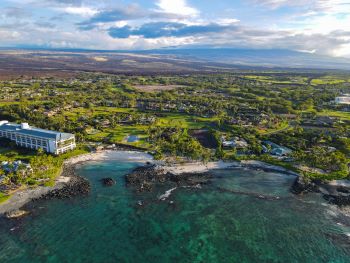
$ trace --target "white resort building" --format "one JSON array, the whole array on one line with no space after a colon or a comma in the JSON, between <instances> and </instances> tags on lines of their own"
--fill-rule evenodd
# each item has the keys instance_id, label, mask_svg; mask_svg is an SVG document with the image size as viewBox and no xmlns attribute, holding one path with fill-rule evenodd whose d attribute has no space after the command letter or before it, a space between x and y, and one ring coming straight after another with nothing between
<instances>
[{"instance_id":1,"label":"white resort building","mask_svg":"<svg viewBox=\"0 0 350 263\"><path fill-rule=\"evenodd\" d=\"M6 121L0 121L0 138L7 138L15 142L19 146L32 149L36 149L42 148L44 151L58 155L73 149L76 147L75 138L74 134L51 131L37 128L29 126L28 123L17 124Z\"/></svg>"}]
</instances>

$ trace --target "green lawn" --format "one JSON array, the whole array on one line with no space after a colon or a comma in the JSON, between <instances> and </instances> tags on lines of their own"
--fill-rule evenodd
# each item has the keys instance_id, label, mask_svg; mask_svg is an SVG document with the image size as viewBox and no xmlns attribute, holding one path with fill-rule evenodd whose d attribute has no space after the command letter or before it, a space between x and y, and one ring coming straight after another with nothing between
<instances>
[{"instance_id":1,"label":"green lawn","mask_svg":"<svg viewBox=\"0 0 350 263\"><path fill-rule=\"evenodd\" d=\"M313 79L312 78L311 84L314 85L324 85L341 84L347 82L349 82L349 79L345 77L344 78L332 76L324 76L324 77Z\"/></svg>"},{"instance_id":2,"label":"green lawn","mask_svg":"<svg viewBox=\"0 0 350 263\"><path fill-rule=\"evenodd\" d=\"M284 131L285 131L292 128L289 124L288 122L286 122L282 123L279 127L272 129L262 130L258 130L258 132L262 135L270 135Z\"/></svg>"},{"instance_id":3,"label":"green lawn","mask_svg":"<svg viewBox=\"0 0 350 263\"><path fill-rule=\"evenodd\" d=\"M132 125L119 125L114 128L105 128L93 134L89 134L86 139L98 142L107 141L111 143L125 143L136 146L147 148L150 146L147 140L147 131L151 125L143 125L136 124ZM215 118L206 118L178 113L163 113L157 117L157 123L153 124L165 127L170 127L177 126L188 129L200 129L200 128L212 126L217 119ZM63 114L72 120L76 120L80 116L87 115L91 116L104 115L108 116L108 115L116 113L145 113L135 109L131 109L107 107L97 107L92 110L84 108L77 108ZM141 139L137 142L131 143L127 143L125 139L130 135L137 135ZM146 113L153 114L152 112L148 112Z\"/></svg>"},{"instance_id":4,"label":"green lawn","mask_svg":"<svg viewBox=\"0 0 350 263\"><path fill-rule=\"evenodd\" d=\"M325 110L321 112L316 115L323 116L337 117L343 120L350 120L350 112L334 111L329 110Z\"/></svg>"},{"instance_id":5,"label":"green lawn","mask_svg":"<svg viewBox=\"0 0 350 263\"><path fill-rule=\"evenodd\" d=\"M295 77L290 77L284 80L281 80L272 76L268 76L250 75L246 75L245 78L248 79L254 80L267 83L282 84L307 84L308 78L304 77L300 77L294 76Z\"/></svg>"},{"instance_id":6,"label":"green lawn","mask_svg":"<svg viewBox=\"0 0 350 263\"><path fill-rule=\"evenodd\" d=\"M0 203L6 202L11 196L12 195L3 194L5 193L0 192Z\"/></svg>"}]
</instances>

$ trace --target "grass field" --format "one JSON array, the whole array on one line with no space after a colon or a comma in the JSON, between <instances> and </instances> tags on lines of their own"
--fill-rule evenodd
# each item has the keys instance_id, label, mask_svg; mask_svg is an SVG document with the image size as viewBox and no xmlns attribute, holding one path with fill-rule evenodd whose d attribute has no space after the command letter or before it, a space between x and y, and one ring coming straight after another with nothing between
<instances>
[{"instance_id":1,"label":"grass field","mask_svg":"<svg viewBox=\"0 0 350 263\"><path fill-rule=\"evenodd\" d=\"M343 120L350 120L350 112L334 111L329 110L325 110L317 114L320 116L326 116L335 117L339 118Z\"/></svg>"},{"instance_id":2,"label":"grass field","mask_svg":"<svg viewBox=\"0 0 350 263\"><path fill-rule=\"evenodd\" d=\"M328 76L324 76L324 77L313 79L312 78L311 85L327 85L340 84L348 82L350 82L350 79L346 78L348 77L340 78L342 77Z\"/></svg>"},{"instance_id":3,"label":"grass field","mask_svg":"<svg viewBox=\"0 0 350 263\"><path fill-rule=\"evenodd\" d=\"M245 78L262 82L277 84L307 84L308 82L308 78L304 77L295 76L287 78L282 80L274 77L272 76L268 76L250 75L246 75Z\"/></svg>"},{"instance_id":4,"label":"grass field","mask_svg":"<svg viewBox=\"0 0 350 263\"><path fill-rule=\"evenodd\" d=\"M280 126L274 129L270 129L258 130L258 133L262 135L270 135L281 132L285 131L292 128L289 124L288 122L282 122Z\"/></svg>"},{"instance_id":5,"label":"grass field","mask_svg":"<svg viewBox=\"0 0 350 263\"><path fill-rule=\"evenodd\" d=\"M126 143L134 146L138 146L146 148L150 146L147 140L147 131L152 125L156 125L164 127L171 127L175 126L188 129L198 129L215 125L217 118L206 118L177 113L163 113L161 114L157 114L157 122L155 124L147 125L141 125L137 124L127 125L121 124L113 128L104 128L94 133L87 136L87 139L96 142L107 141L111 143ZM125 108L103 107L97 107L92 110L84 108L78 108L62 113L68 118L73 121L77 120L80 116L88 116L92 117L99 116L108 116L112 114L123 113L146 113L135 109ZM126 137L130 135L137 135L140 141L131 143L126 142ZM156 114L152 112L146 112L150 114Z\"/></svg>"},{"instance_id":6,"label":"grass field","mask_svg":"<svg viewBox=\"0 0 350 263\"><path fill-rule=\"evenodd\" d=\"M11 196L12 195L7 195L1 192L0 193L0 203L6 202Z\"/></svg>"}]
</instances>

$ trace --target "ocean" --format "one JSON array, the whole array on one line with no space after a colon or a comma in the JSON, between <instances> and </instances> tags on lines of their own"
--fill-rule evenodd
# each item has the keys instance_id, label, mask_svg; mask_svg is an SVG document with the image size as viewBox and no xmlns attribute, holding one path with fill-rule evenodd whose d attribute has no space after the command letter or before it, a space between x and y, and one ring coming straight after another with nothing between
<instances>
[{"instance_id":1,"label":"ocean","mask_svg":"<svg viewBox=\"0 0 350 263\"><path fill-rule=\"evenodd\" d=\"M92 193L87 197L80 197L70 200L54 200L34 202L32 215L19 220L0 220L0 263L15 262L21 263L32 262L104 262L162 262L284 262L350 262L350 220L340 214L336 208L329 205L318 194L311 194L298 197L290 193L289 189L295 177L281 174L239 169L213 171L213 177L209 183L199 188L176 188L171 182L156 187L153 192L137 193L130 187L125 186L124 175L141 164L127 161L104 161L102 162L89 162L78 167L78 174L88 179L92 185ZM104 187L99 180L105 177L115 178L117 185L110 187ZM171 188L170 196L164 195ZM159 200L162 195L165 200Z\"/></svg>"}]
</instances>

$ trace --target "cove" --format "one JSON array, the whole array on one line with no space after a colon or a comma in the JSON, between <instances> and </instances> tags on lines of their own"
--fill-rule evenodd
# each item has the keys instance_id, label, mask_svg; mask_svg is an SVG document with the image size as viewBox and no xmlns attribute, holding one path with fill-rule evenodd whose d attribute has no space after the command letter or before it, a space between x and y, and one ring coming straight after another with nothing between
<instances>
[{"instance_id":1,"label":"cove","mask_svg":"<svg viewBox=\"0 0 350 263\"><path fill-rule=\"evenodd\" d=\"M138 193L125 185L124 175L141 164L127 161L103 161L99 162L88 162L78 167L77 173L91 181L92 191L88 197L81 197L70 200L58 200L34 202L32 215L16 221L0 220L0 262L177 262L350 262L350 239L346 236L350 232L349 219L341 216L334 207L327 205L320 195L312 194L298 198L288 191L295 177L276 173L239 169L215 170L210 183L199 188L178 188L163 202L158 198L174 186L169 183L159 186L152 192ZM105 177L111 177L118 183L112 187L104 187L99 180ZM259 195L278 196L278 199L260 199Z\"/></svg>"}]
</instances>

